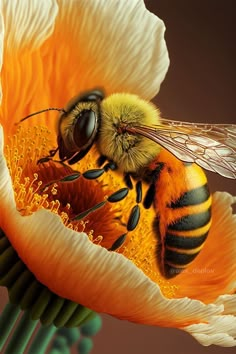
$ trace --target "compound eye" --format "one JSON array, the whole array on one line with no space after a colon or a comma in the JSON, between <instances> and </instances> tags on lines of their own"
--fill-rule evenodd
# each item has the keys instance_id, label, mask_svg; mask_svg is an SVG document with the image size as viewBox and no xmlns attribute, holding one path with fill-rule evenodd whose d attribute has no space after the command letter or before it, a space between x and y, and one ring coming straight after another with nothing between
<instances>
[{"instance_id":1,"label":"compound eye","mask_svg":"<svg viewBox=\"0 0 236 354\"><path fill-rule=\"evenodd\" d=\"M77 147L80 148L86 148L94 139L96 135L97 131L98 122L97 116L95 112L91 110L85 110L81 111L77 118L74 128L73 135L74 141Z\"/></svg>"},{"instance_id":2,"label":"compound eye","mask_svg":"<svg viewBox=\"0 0 236 354\"><path fill-rule=\"evenodd\" d=\"M86 102L91 102L102 101L104 99L104 95L105 96L103 91L99 90L95 90L88 92L81 96L80 100Z\"/></svg>"},{"instance_id":3,"label":"compound eye","mask_svg":"<svg viewBox=\"0 0 236 354\"><path fill-rule=\"evenodd\" d=\"M75 108L75 106L82 102L100 102L104 99L105 95L103 91L96 89L98 90L93 90L78 94L78 95L73 97L66 105L64 110L67 112L69 112Z\"/></svg>"}]
</instances>

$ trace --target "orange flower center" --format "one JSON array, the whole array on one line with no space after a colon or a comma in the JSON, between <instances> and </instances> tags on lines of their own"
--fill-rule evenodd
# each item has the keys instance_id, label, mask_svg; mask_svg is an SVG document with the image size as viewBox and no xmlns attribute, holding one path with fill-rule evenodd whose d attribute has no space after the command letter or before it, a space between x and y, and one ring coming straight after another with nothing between
<instances>
[{"instance_id":1,"label":"orange flower center","mask_svg":"<svg viewBox=\"0 0 236 354\"><path fill-rule=\"evenodd\" d=\"M109 249L121 234L126 233L126 225L130 211L134 204L135 192L131 190L125 200L114 204L107 203L80 221L73 221L73 217L103 201L112 193L123 187L122 177L112 172L105 173L99 181L86 180L82 177L70 182L62 182L58 180L79 171L83 172L91 168L95 168L97 154L94 150L84 158L79 164L73 165L73 169L66 165L51 161L43 164L36 164L39 159L48 155L48 151L53 147L50 138L50 133L46 128L38 127L32 127L25 130L20 126L15 135L8 139L6 147L6 157L13 183L17 207L23 215L27 215L41 208L46 208L59 215L66 226L80 232L85 231L91 241ZM164 295L168 297L174 297L177 287L166 280L159 274L155 257L156 241L152 229L152 221L155 214L153 210L145 210L141 205L141 219L136 229L128 234L126 242L117 252L121 253L129 259L149 277L160 286Z\"/></svg>"}]
</instances>

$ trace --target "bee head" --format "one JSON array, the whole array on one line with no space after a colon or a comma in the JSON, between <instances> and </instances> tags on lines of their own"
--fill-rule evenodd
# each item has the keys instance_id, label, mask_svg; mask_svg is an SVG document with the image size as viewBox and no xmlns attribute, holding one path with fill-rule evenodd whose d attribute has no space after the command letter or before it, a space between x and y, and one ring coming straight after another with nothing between
<instances>
[{"instance_id":1,"label":"bee head","mask_svg":"<svg viewBox=\"0 0 236 354\"><path fill-rule=\"evenodd\" d=\"M98 131L101 113L100 106L100 102L104 97L104 93L99 90L94 90L74 97L68 103L60 115L58 130L59 131L58 138L59 154L61 159L67 157L73 153L77 152L81 152L84 157L83 151L87 153L95 141Z\"/></svg>"}]
</instances>

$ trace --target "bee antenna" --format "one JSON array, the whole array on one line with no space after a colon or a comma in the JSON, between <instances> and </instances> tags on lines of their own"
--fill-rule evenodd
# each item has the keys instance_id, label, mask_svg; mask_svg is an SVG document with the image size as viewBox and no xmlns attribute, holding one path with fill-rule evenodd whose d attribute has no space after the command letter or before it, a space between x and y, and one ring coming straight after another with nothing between
<instances>
[{"instance_id":1,"label":"bee antenna","mask_svg":"<svg viewBox=\"0 0 236 354\"><path fill-rule=\"evenodd\" d=\"M44 109L30 114L24 117L19 121L16 123L14 124L16 125L20 124L20 123L29 118L35 115L45 112L52 110L56 110L57 111L66 113L66 111L62 108L46 108L48 109Z\"/></svg>"}]
</instances>

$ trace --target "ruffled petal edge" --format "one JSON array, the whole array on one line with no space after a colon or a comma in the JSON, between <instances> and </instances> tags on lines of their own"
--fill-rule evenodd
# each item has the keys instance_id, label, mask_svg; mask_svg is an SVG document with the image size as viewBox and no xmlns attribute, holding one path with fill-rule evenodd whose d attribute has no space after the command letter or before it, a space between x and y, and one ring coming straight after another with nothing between
<instances>
[{"instance_id":1,"label":"ruffled petal edge","mask_svg":"<svg viewBox=\"0 0 236 354\"><path fill-rule=\"evenodd\" d=\"M42 0L40 1L36 0L26 1L10 0L12 1L4 0L2 3L1 10L5 27L4 50L13 55L19 55L19 51L23 51L25 49L32 51L37 48L52 34L58 9L57 0Z\"/></svg>"},{"instance_id":2,"label":"ruffled petal edge","mask_svg":"<svg viewBox=\"0 0 236 354\"><path fill-rule=\"evenodd\" d=\"M158 92L169 66L169 57L164 37L165 27L163 21L146 9L143 0L128 1L124 0L117 1L109 0L83 0L78 2L65 0L59 0L59 12L53 38L54 44L61 40L61 32L66 36L67 46L70 42L74 57L77 57L75 70L78 74L77 80L81 91L95 87L103 87L107 94L115 92L128 92L137 94L146 99L152 99Z\"/></svg>"}]
</instances>

